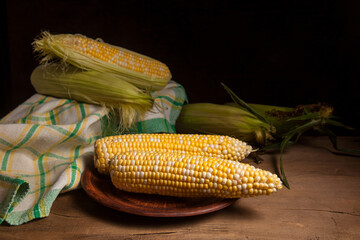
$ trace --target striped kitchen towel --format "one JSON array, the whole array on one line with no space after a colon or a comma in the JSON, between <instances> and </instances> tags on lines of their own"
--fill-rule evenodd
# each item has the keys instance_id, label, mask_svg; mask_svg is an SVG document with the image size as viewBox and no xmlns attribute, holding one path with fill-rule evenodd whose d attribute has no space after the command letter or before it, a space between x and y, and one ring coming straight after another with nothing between
<instances>
[{"instance_id":1,"label":"striped kitchen towel","mask_svg":"<svg viewBox=\"0 0 360 240\"><path fill-rule=\"evenodd\" d=\"M107 109L100 106L81 103L67 99L62 99L36 94L26 101L0 120L0 223L5 221L11 225L18 225L34 219L48 216L52 205L57 196L61 193L79 188L81 175L86 166L93 163L93 144L95 140L110 133L104 131L107 125ZM142 121L137 123L130 133L155 132L162 132L175 133L175 122L183 104L186 99L185 91L182 86L172 81L162 90L152 93L156 103ZM117 134L113 130L112 134Z\"/></svg>"}]
</instances>

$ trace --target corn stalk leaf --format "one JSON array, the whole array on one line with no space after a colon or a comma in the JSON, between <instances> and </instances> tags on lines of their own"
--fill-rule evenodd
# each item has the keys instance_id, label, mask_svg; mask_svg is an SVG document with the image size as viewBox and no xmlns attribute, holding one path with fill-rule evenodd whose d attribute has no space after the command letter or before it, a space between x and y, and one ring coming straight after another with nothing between
<instances>
[{"instance_id":1,"label":"corn stalk leaf","mask_svg":"<svg viewBox=\"0 0 360 240\"><path fill-rule=\"evenodd\" d=\"M289 131L289 132L285 134L285 136L291 133L295 134L296 133L301 133L301 134L307 131L308 130L309 130L318 125L320 125L322 120L320 119L315 119L317 120L313 120L306 123Z\"/></svg>"},{"instance_id":2,"label":"corn stalk leaf","mask_svg":"<svg viewBox=\"0 0 360 240\"><path fill-rule=\"evenodd\" d=\"M232 98L235 103L244 108L255 116L261 121L270 125L270 123L262 116L258 113L250 106L244 101L237 96L232 90L225 85L226 84L221 83L224 88L229 94L231 98Z\"/></svg>"},{"instance_id":3,"label":"corn stalk leaf","mask_svg":"<svg viewBox=\"0 0 360 240\"><path fill-rule=\"evenodd\" d=\"M280 145L280 172L282 180L285 186L289 189L290 189L290 186L287 180L283 166L283 160L282 156L285 148L288 144L288 143L295 133L290 133L290 134L284 138Z\"/></svg>"},{"instance_id":4,"label":"corn stalk leaf","mask_svg":"<svg viewBox=\"0 0 360 240\"><path fill-rule=\"evenodd\" d=\"M332 144L334 149L341 152L348 153L356 154L360 154L360 150L352 149L347 149L339 148L338 145L337 138L336 134L329 129L324 126L323 126L319 128L319 131L328 136Z\"/></svg>"},{"instance_id":5,"label":"corn stalk leaf","mask_svg":"<svg viewBox=\"0 0 360 240\"><path fill-rule=\"evenodd\" d=\"M350 130L354 130L354 128L348 126L340 122L330 119L325 119L325 122L330 125L332 125L338 127L344 128Z\"/></svg>"},{"instance_id":6,"label":"corn stalk leaf","mask_svg":"<svg viewBox=\"0 0 360 240\"><path fill-rule=\"evenodd\" d=\"M319 120L314 120L306 123L290 131L284 135L284 139L282 141L280 145L280 170L281 176L285 186L290 190L290 186L287 180L283 166L283 160L282 156L286 146L287 146L289 141L296 135L296 137L293 143L296 143L303 133L317 125L321 124L321 119L317 119Z\"/></svg>"}]
</instances>

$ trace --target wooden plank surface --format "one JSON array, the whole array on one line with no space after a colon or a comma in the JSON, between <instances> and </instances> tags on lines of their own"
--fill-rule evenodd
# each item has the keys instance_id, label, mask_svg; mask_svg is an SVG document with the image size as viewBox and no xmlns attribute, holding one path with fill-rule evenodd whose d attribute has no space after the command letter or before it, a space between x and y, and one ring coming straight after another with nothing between
<instances>
[{"instance_id":1,"label":"wooden plank surface","mask_svg":"<svg viewBox=\"0 0 360 240\"><path fill-rule=\"evenodd\" d=\"M334 152L328 139L323 137L306 137L298 145L288 148L284 157L284 165L288 179L291 185L291 190L285 188L273 195L238 200L235 204L220 211L200 216L176 218L156 218L137 216L115 211L94 201L82 189L59 195L54 203L49 217L17 226L0 225L0 239L33 239L36 235L36 239L306 239L310 240L331 239L360 239L360 155L343 155ZM278 153L263 155L265 161L257 166L261 168L276 172L277 167ZM339 139L340 147L355 148L360 149L360 137L343 137Z\"/></svg>"}]
</instances>

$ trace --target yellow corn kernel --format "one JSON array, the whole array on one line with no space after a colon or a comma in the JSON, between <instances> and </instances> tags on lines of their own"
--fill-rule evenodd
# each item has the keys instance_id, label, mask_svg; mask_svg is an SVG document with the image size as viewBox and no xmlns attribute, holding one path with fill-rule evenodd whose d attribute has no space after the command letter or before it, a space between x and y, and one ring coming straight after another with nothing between
<instances>
[{"instance_id":1,"label":"yellow corn kernel","mask_svg":"<svg viewBox=\"0 0 360 240\"><path fill-rule=\"evenodd\" d=\"M184 155L180 153L162 152L148 152L126 152L115 156L110 162L110 174L111 180L115 187L121 190L138 193L157 194L162 195L182 197L205 197L236 198L270 194L282 188L282 184L278 176L267 171L256 168L247 164L234 161L230 162L226 160L214 157L208 157L205 162L205 157L196 155ZM237 178L235 185L231 180L220 177L224 170L219 170L217 175L208 170L196 176L192 174L192 165L188 163L195 159L195 165L203 165L209 162L221 166L226 166L232 170L230 175L238 175L232 177ZM142 166L140 171L138 167L132 172L125 172L126 178L122 175L117 173L119 168L126 169L129 164L129 161L119 161L124 158L129 159L139 159L140 166ZM268 176L267 182L248 183L247 177L243 176L242 172L246 172L250 174L256 172ZM183 163L183 167L180 168L181 175L170 172L164 175L165 168L160 166L168 166L173 169L174 161L179 161ZM137 184L132 186L127 183L135 178ZM142 161L146 156L150 158L150 161ZM147 173L141 169L149 169ZM209 182L205 183L205 178ZM149 168L144 167L149 165Z\"/></svg>"},{"instance_id":2,"label":"yellow corn kernel","mask_svg":"<svg viewBox=\"0 0 360 240\"><path fill-rule=\"evenodd\" d=\"M100 173L107 174L109 170L109 164L112 152L119 154L123 153L126 151L143 151L166 152L174 152L195 155L203 155L205 160L209 157L216 157L229 160L240 161L249 155L252 151L252 147L237 139L226 136L216 135L203 135L181 134L129 134L127 135L111 136L100 139L95 142L94 164ZM201 145L202 147L186 151L178 150L178 147L186 145L189 146ZM210 149L222 148L225 153L215 154L208 152L209 147ZM210 166L212 164L208 163L205 165L199 165L198 169L194 169L197 171L203 172L204 167ZM220 167L220 169L226 167L225 165ZM234 154L228 154L228 152L232 152ZM134 141L138 143L133 145ZM215 165L214 169L218 168ZM99 162L103 163L102 166ZM159 156L160 159L163 156ZM183 156L179 156L180 159ZM224 174L228 174L225 171Z\"/></svg>"}]
</instances>

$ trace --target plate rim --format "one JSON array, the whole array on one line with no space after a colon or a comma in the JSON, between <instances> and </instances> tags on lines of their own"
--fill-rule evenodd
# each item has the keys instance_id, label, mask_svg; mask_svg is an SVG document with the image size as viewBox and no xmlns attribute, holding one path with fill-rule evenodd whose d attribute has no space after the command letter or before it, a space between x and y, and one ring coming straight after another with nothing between
<instances>
[{"instance_id":1,"label":"plate rim","mask_svg":"<svg viewBox=\"0 0 360 240\"><path fill-rule=\"evenodd\" d=\"M201 215L221 210L231 205L236 202L240 198L213 198L219 200L203 206L194 208L189 207L186 211L174 211L174 209L160 209L156 210L152 208L151 209L140 205L131 205L127 207L120 205L115 207L105 199L112 201L108 196L113 196L112 194L108 195L100 195L92 189L100 190L100 192L104 192L103 190L95 187L93 183L93 177L103 177L96 170L93 165L89 167L86 167L82 174L81 179L81 183L82 187L87 194L89 196L97 202L105 206L115 210L131 214L150 217L184 217ZM111 184L110 188L117 192L126 192L118 189ZM168 196L161 196L157 195L157 197L162 197L166 198ZM128 193L134 195L139 193ZM93 189L89 187L93 185ZM120 197L118 200L122 201ZM153 194L149 194L150 197ZM110 183L112 181L109 179ZM100 199L104 199L103 201ZM105 177L107 176L103 175Z\"/></svg>"}]
</instances>

